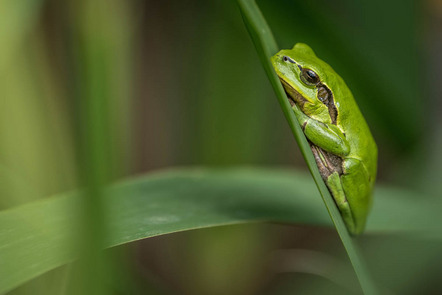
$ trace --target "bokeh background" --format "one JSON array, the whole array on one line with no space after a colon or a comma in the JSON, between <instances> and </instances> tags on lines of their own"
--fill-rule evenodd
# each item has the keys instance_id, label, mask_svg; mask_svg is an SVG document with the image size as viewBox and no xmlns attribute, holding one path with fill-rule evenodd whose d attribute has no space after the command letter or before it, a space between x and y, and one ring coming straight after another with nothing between
<instances>
[{"instance_id":1,"label":"bokeh background","mask_svg":"<svg viewBox=\"0 0 442 295\"><path fill-rule=\"evenodd\" d=\"M119 0L100 1L2 0L0 4L0 76L0 209L5 209L75 189L92 179L99 184L171 167L186 166L225 167L235 166L284 167L307 170L242 21L237 4L232 0L129 1ZM438 0L371 0L313 0L309 1L263 0L258 2L281 48L291 48L295 42L306 42L342 76L354 94L378 144L379 152L379 183L422 192L433 198L440 197L442 126L442 2ZM335 229L277 224L248 224L185 232L143 240L108 251L115 263L114 281L110 282L112 294L325 294L353 294L357 282ZM439 244L430 240L424 243L403 237L370 235L359 238L375 277L394 294L436 294L442 283L436 274L442 270ZM11 294L71 294L71 267L65 266L50 272L14 290ZM104 123L107 133L99 143L107 149L107 154L89 158L83 148L100 135ZM85 107L94 98L92 108L108 110L106 118L84 113ZM98 92L90 91L90 85L101 85Z\"/></svg>"}]
</instances>

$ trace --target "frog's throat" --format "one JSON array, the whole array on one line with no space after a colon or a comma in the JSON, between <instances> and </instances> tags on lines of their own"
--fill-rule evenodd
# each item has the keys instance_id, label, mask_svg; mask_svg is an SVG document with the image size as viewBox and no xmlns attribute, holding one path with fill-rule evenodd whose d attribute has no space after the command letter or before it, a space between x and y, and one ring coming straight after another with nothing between
<instances>
[{"instance_id":1,"label":"frog's throat","mask_svg":"<svg viewBox=\"0 0 442 295\"><path fill-rule=\"evenodd\" d=\"M295 104L301 107L308 101L294 88L287 82L283 79L281 77L280 80L283 85L285 91L287 95L289 101L292 106Z\"/></svg>"}]
</instances>

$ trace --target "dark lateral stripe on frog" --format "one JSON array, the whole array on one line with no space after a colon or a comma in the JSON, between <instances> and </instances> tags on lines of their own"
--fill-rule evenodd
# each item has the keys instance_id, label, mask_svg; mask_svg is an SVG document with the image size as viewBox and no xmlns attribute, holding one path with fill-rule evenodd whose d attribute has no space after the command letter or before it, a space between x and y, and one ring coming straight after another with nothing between
<instances>
[{"instance_id":1,"label":"dark lateral stripe on frog","mask_svg":"<svg viewBox=\"0 0 442 295\"><path fill-rule=\"evenodd\" d=\"M325 85L321 83L316 86L317 90L317 95L318 99L324 103L328 108L328 109L332 123L332 124L336 125L337 123L337 118L338 114L337 109L334 103L334 98L332 93L330 89Z\"/></svg>"}]
</instances>

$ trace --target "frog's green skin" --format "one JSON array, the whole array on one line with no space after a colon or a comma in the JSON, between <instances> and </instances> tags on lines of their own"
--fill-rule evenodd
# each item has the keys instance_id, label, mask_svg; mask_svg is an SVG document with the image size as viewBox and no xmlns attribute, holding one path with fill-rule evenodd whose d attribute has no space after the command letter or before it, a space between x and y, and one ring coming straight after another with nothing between
<instances>
[{"instance_id":1,"label":"frog's green skin","mask_svg":"<svg viewBox=\"0 0 442 295\"><path fill-rule=\"evenodd\" d=\"M272 64L281 81L290 100L294 112L309 142L320 172L338 207L350 233L359 235L364 229L367 216L371 206L372 194L376 176L377 164L377 146L363 117L349 89L341 78L328 64L316 57L311 48L304 44L298 43L290 50L282 50L272 57Z\"/></svg>"}]
</instances>

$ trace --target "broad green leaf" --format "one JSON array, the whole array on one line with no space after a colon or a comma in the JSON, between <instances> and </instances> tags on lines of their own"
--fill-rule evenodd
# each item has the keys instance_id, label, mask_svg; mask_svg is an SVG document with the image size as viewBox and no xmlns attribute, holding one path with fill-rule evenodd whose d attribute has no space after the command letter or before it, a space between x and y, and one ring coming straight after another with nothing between
<instances>
[{"instance_id":1,"label":"broad green leaf","mask_svg":"<svg viewBox=\"0 0 442 295\"><path fill-rule=\"evenodd\" d=\"M150 237L181 231L225 225L255 222L277 222L303 224L318 226L332 226L331 221L320 199L310 176L303 173L288 170L238 169L220 170L190 169L166 171L122 182L109 188L104 199L104 214L110 235L105 242L106 248ZM75 236L80 216L79 207L79 193L70 193L23 205L19 207L0 212L0 293L7 291L45 272L72 261L78 256L79 251L73 248L72 240ZM432 220L439 214L436 207L419 201L422 196L401 190L379 187L376 192L376 200L373 212L368 225L367 234L382 233L401 233L412 235L416 232L432 234L435 229Z\"/></svg>"}]
</instances>

